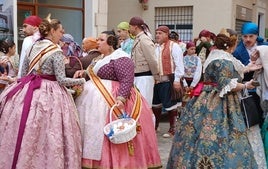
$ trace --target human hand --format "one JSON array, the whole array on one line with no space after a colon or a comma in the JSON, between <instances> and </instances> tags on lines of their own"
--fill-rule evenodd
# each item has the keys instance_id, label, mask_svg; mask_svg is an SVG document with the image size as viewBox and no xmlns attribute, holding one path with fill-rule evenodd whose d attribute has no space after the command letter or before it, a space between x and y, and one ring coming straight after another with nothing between
<instances>
[{"instance_id":1,"label":"human hand","mask_svg":"<svg viewBox=\"0 0 268 169\"><path fill-rule=\"evenodd\" d=\"M8 62L9 62L9 60L5 58L0 60L0 65L4 67L6 67Z\"/></svg>"},{"instance_id":2,"label":"human hand","mask_svg":"<svg viewBox=\"0 0 268 169\"><path fill-rule=\"evenodd\" d=\"M247 65L248 71L248 72L253 71L259 70L263 67L262 64L258 64L251 62Z\"/></svg>"},{"instance_id":3,"label":"human hand","mask_svg":"<svg viewBox=\"0 0 268 169\"><path fill-rule=\"evenodd\" d=\"M80 78L85 76L85 70L79 70L75 72L73 76L73 78Z\"/></svg>"},{"instance_id":4,"label":"human hand","mask_svg":"<svg viewBox=\"0 0 268 169\"><path fill-rule=\"evenodd\" d=\"M206 37L203 36L200 38L201 42L207 42L208 41Z\"/></svg>"},{"instance_id":5,"label":"human hand","mask_svg":"<svg viewBox=\"0 0 268 169\"><path fill-rule=\"evenodd\" d=\"M82 93L84 86L82 85L74 85L76 86L72 86L71 89L72 91L73 89L74 93L72 93L74 98L76 98Z\"/></svg>"},{"instance_id":6,"label":"human hand","mask_svg":"<svg viewBox=\"0 0 268 169\"><path fill-rule=\"evenodd\" d=\"M245 83L245 87L248 89L254 89L256 86L253 85L253 81L254 81L252 78L251 80Z\"/></svg>"},{"instance_id":7,"label":"human hand","mask_svg":"<svg viewBox=\"0 0 268 169\"><path fill-rule=\"evenodd\" d=\"M254 50L251 54L250 56L250 60L253 62L257 60L258 59L260 54L258 50Z\"/></svg>"},{"instance_id":8,"label":"human hand","mask_svg":"<svg viewBox=\"0 0 268 169\"><path fill-rule=\"evenodd\" d=\"M192 88L190 87L186 87L185 90L185 94L191 94L192 90Z\"/></svg>"},{"instance_id":9,"label":"human hand","mask_svg":"<svg viewBox=\"0 0 268 169\"><path fill-rule=\"evenodd\" d=\"M69 64L70 62L70 58L66 56L64 56L64 60L63 58L64 64Z\"/></svg>"},{"instance_id":10,"label":"human hand","mask_svg":"<svg viewBox=\"0 0 268 169\"><path fill-rule=\"evenodd\" d=\"M185 91L186 93L189 92L189 87L187 87L189 86L185 87Z\"/></svg>"},{"instance_id":11,"label":"human hand","mask_svg":"<svg viewBox=\"0 0 268 169\"><path fill-rule=\"evenodd\" d=\"M9 77L7 75L3 74L0 76L0 80L9 81Z\"/></svg>"},{"instance_id":12,"label":"human hand","mask_svg":"<svg viewBox=\"0 0 268 169\"><path fill-rule=\"evenodd\" d=\"M121 110L125 109L124 108L124 104L122 100L117 99L116 102L116 106Z\"/></svg>"}]
</instances>

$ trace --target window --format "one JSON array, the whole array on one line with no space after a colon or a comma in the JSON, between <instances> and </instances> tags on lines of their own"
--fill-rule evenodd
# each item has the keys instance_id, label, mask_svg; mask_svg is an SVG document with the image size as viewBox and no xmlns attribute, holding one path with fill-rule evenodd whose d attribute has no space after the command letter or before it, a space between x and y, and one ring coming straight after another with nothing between
<instances>
[{"instance_id":1,"label":"window","mask_svg":"<svg viewBox=\"0 0 268 169\"><path fill-rule=\"evenodd\" d=\"M247 23L247 21L236 19L235 30L238 34L238 39L240 42L241 38L241 32L242 26L246 21Z\"/></svg>"},{"instance_id":2,"label":"window","mask_svg":"<svg viewBox=\"0 0 268 169\"><path fill-rule=\"evenodd\" d=\"M241 30L242 26L244 23L252 20L252 9L249 9L239 5L237 5L236 8L236 14L235 29L237 31L238 35L238 39L241 40Z\"/></svg>"},{"instance_id":3,"label":"window","mask_svg":"<svg viewBox=\"0 0 268 169\"><path fill-rule=\"evenodd\" d=\"M34 0L16 0L19 2L32 2L32 4Z\"/></svg>"},{"instance_id":4,"label":"window","mask_svg":"<svg viewBox=\"0 0 268 169\"><path fill-rule=\"evenodd\" d=\"M51 18L56 18L60 20L65 30L65 33L71 34L76 42L81 45L82 40L84 36L84 0L17 0L18 8L17 16L18 20L18 52L20 52L21 48L22 40L23 42L24 36L22 31L22 23L25 18L26 17L30 15L37 15L41 17L41 18L45 18L50 12L51 14Z\"/></svg>"},{"instance_id":5,"label":"window","mask_svg":"<svg viewBox=\"0 0 268 169\"><path fill-rule=\"evenodd\" d=\"M63 6L77 8L82 8L83 6L83 1L81 0L35 0L40 4L44 4L53 5L51 4L58 6Z\"/></svg>"},{"instance_id":6,"label":"window","mask_svg":"<svg viewBox=\"0 0 268 169\"><path fill-rule=\"evenodd\" d=\"M193 7L191 6L185 6L183 7L157 7L155 11L155 28L156 28L161 25L165 25L169 27L170 29L170 31L174 31L178 33L180 37L178 38L184 42L188 42L192 40L193 18Z\"/></svg>"},{"instance_id":7,"label":"window","mask_svg":"<svg viewBox=\"0 0 268 169\"><path fill-rule=\"evenodd\" d=\"M39 8L38 12L40 17L44 18L49 14L47 13L51 13L51 18L56 18L60 20L64 28L65 32L66 33L70 34L74 37L75 41L79 44L81 44L83 37L82 31L83 29L83 14L81 11L75 10L65 9L51 8L43 7L39 7Z\"/></svg>"}]
</instances>

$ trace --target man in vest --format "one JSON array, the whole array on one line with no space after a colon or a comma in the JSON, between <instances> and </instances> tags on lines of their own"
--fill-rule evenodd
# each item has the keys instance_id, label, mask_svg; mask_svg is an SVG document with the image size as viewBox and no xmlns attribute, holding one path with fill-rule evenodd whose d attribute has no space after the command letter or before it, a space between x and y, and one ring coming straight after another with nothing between
<instances>
[{"instance_id":1,"label":"man in vest","mask_svg":"<svg viewBox=\"0 0 268 169\"><path fill-rule=\"evenodd\" d=\"M155 115L156 119L155 130L158 128L162 110L164 108L169 114L169 119L170 127L168 133L164 134L163 137L170 137L174 135L179 103L177 102L182 98L175 98L171 96L173 92L177 93L183 90L181 83L181 79L184 75L183 54L181 47L176 43L170 40L169 39L169 28L166 26L159 26L156 30L156 40L157 44L155 50L159 68L159 76L156 81L154 88L153 105L153 111Z\"/></svg>"}]
</instances>

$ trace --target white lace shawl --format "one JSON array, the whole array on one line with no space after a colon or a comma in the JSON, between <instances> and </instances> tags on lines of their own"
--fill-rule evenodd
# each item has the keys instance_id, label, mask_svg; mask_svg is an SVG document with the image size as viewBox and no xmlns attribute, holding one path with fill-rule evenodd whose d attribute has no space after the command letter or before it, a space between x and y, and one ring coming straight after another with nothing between
<instances>
[{"instance_id":1,"label":"white lace shawl","mask_svg":"<svg viewBox=\"0 0 268 169\"><path fill-rule=\"evenodd\" d=\"M97 62L93 68L94 73L97 74L98 70L104 65L108 63L112 60L113 60L123 57L128 57L128 54L125 52L119 49L116 50L111 54L107 56L104 56L103 59L102 59L98 61Z\"/></svg>"}]
</instances>

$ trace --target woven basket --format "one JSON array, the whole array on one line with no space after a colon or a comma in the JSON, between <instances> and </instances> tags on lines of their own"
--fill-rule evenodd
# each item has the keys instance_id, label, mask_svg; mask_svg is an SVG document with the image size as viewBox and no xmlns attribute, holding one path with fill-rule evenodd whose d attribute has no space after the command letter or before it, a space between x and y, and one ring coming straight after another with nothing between
<instances>
[{"instance_id":1,"label":"woven basket","mask_svg":"<svg viewBox=\"0 0 268 169\"><path fill-rule=\"evenodd\" d=\"M106 124L104 128L104 133L112 143L117 144L125 143L133 139L136 135L136 121L132 118L126 118L118 119L114 121L112 121L112 116L113 110L116 105L113 105L111 109L110 110L110 123Z\"/></svg>"}]
</instances>

